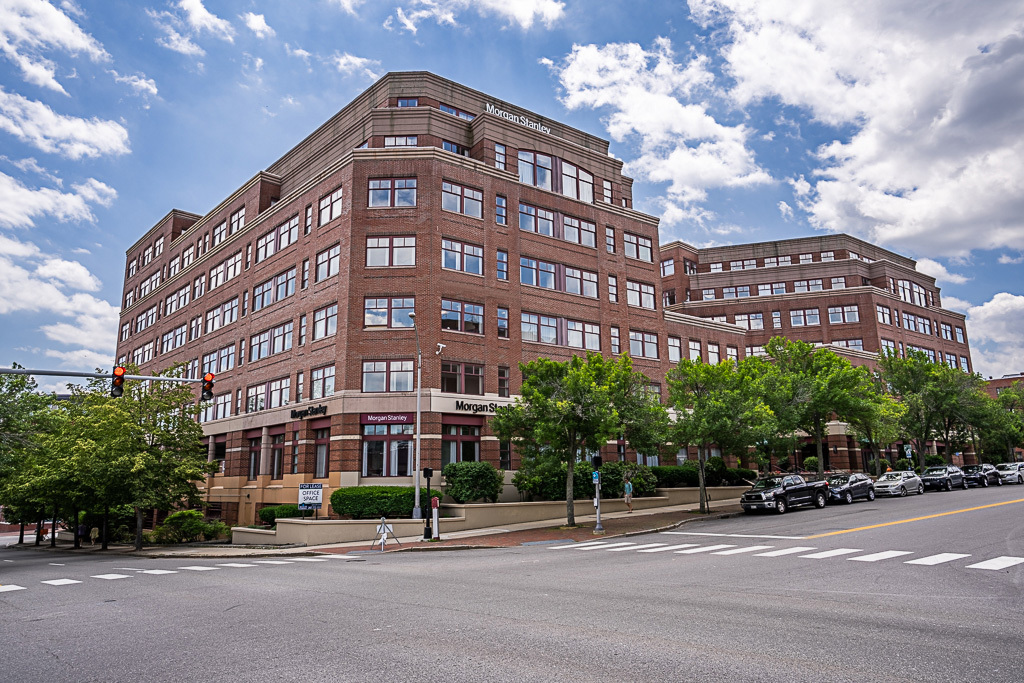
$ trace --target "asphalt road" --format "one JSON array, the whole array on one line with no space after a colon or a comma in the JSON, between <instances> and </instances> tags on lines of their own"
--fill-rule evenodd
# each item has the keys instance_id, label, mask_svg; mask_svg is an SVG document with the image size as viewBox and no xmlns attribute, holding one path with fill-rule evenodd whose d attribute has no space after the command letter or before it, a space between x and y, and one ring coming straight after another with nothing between
<instances>
[{"instance_id":1,"label":"asphalt road","mask_svg":"<svg viewBox=\"0 0 1024 683\"><path fill-rule=\"evenodd\" d=\"M23 681L593 681L1024 681L1022 608L1024 487L1004 486L769 515L745 516L686 525L674 532L610 539L598 544L547 544L501 549L309 558L238 560L128 559L0 548L0 632L6 649L0 680Z\"/></svg>"}]
</instances>

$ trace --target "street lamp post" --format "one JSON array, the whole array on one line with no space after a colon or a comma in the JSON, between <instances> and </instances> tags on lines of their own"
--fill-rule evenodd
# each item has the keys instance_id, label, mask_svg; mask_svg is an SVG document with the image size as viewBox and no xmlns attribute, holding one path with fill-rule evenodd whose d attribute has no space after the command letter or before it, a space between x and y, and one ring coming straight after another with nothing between
<instances>
[{"instance_id":1,"label":"street lamp post","mask_svg":"<svg viewBox=\"0 0 1024 683\"><path fill-rule=\"evenodd\" d=\"M415 455L415 495L413 513L413 519L422 519L421 500L421 451L420 447L421 431L421 376L422 358L417 326L414 312L409 315L413 322L413 327L416 339L417 355L416 400Z\"/></svg>"}]
</instances>

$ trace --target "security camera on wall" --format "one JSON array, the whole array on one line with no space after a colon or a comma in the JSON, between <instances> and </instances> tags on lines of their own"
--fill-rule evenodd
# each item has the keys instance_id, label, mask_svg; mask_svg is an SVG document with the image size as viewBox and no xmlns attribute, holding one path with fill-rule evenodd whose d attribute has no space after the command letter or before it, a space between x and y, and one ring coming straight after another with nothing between
<instances>
[{"instance_id":1,"label":"security camera on wall","mask_svg":"<svg viewBox=\"0 0 1024 683\"><path fill-rule=\"evenodd\" d=\"M443 349L446 348L446 344L442 343L437 343L437 350L435 351L435 355L440 355Z\"/></svg>"}]
</instances>

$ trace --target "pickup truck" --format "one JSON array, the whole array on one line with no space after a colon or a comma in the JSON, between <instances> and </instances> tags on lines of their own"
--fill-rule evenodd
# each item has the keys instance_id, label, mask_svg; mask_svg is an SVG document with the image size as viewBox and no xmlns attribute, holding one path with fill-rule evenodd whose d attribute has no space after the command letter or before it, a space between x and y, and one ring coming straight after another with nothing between
<instances>
[{"instance_id":1,"label":"pickup truck","mask_svg":"<svg viewBox=\"0 0 1024 683\"><path fill-rule=\"evenodd\" d=\"M808 482L798 475L780 475L758 479L750 489L742 495L741 506L745 512L768 509L783 515L790 508L802 505L812 505L818 508L826 507L828 493L828 483L823 481Z\"/></svg>"}]
</instances>

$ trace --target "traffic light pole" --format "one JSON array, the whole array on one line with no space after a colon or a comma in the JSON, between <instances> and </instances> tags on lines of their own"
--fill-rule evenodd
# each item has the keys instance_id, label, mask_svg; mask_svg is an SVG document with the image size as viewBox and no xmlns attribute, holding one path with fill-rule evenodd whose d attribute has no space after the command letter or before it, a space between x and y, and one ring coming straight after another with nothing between
<instances>
[{"instance_id":1,"label":"traffic light pole","mask_svg":"<svg viewBox=\"0 0 1024 683\"><path fill-rule=\"evenodd\" d=\"M26 369L0 368L0 375L6 374L11 375L31 375L107 379L111 379L112 373L91 373L67 371L41 370ZM123 375L124 379L157 381L180 382L192 382L199 383L203 382L204 378L183 378L142 375Z\"/></svg>"}]
</instances>

